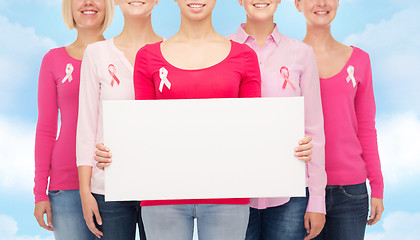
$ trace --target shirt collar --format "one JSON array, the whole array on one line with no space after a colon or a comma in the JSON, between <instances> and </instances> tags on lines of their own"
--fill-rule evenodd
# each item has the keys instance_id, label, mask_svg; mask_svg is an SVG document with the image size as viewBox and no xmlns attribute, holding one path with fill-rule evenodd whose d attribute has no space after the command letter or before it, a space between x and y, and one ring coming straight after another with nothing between
<instances>
[{"instance_id":1,"label":"shirt collar","mask_svg":"<svg viewBox=\"0 0 420 240\"><path fill-rule=\"evenodd\" d=\"M237 42L241 43L241 44L245 43L248 39L253 39L255 38L246 33L245 29L244 31L245 23L242 23L239 27L236 33L235 32L237 39L236 37ZM281 34L278 30L277 23L272 33L269 35L268 39L270 39L274 41L277 45L280 43L281 39Z\"/></svg>"}]
</instances>

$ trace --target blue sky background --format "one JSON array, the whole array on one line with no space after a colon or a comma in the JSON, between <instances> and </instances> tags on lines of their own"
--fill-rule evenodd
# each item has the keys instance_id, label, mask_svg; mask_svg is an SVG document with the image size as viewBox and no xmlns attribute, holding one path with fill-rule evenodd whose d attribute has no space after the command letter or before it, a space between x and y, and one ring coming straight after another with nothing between
<instances>
[{"instance_id":1,"label":"blue sky background","mask_svg":"<svg viewBox=\"0 0 420 240\"><path fill-rule=\"evenodd\" d=\"M419 197L420 169L418 149L420 132L420 110L418 90L420 86L420 76L418 72L420 61L420 0L403 1L393 0L341 0L338 16L333 25L333 34L339 41L360 47L369 53L372 61L375 93L377 104L377 125L379 146L385 180L385 211L382 221L373 227L368 227L366 240L414 239L420 239L417 224L420 220ZM32 193L34 164L33 156L35 127L37 118L37 109L36 100L38 72L43 55L51 48L70 44L75 38L75 32L65 28L61 16L61 0L24 0L16 1L0 0L0 172L0 240L40 240L53 239L52 234L40 228L33 216L33 197ZM223 35L233 33L245 18L245 13L235 0L218 0L213 18L216 30ZM305 32L305 22L303 16L296 11L292 0L283 0L275 17L281 32L297 39L303 39ZM161 0L153 14L153 22L156 32L167 38L176 33L179 27L179 13L173 0ZM117 7L114 22L105 33L106 38L113 37L121 31L123 24L122 14Z\"/></svg>"}]
</instances>

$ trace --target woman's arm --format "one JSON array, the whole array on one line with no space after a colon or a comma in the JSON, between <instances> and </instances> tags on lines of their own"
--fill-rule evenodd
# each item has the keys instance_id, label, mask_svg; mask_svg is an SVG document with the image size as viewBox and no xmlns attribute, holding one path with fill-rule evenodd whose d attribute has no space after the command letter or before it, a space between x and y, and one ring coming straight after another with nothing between
<instances>
[{"instance_id":1,"label":"woman's arm","mask_svg":"<svg viewBox=\"0 0 420 240\"><path fill-rule=\"evenodd\" d=\"M76 142L76 151L77 163L79 174L79 188L82 204L84 217L87 225L92 232L97 236L102 236L102 233L96 227L93 220L93 216L95 216L97 223L101 225L101 217L100 217L97 203L91 192L90 186L91 184L92 170L95 165L94 160L98 124L100 101L100 85L98 80L98 76L94 62L91 57L92 54L88 46L84 54L81 69L79 100L79 108L77 129Z\"/></svg>"},{"instance_id":2,"label":"woman's arm","mask_svg":"<svg viewBox=\"0 0 420 240\"><path fill-rule=\"evenodd\" d=\"M312 49L308 48L304 57L306 61L304 69L301 76L300 83L305 105L305 134L310 136L313 138L312 142L313 146L312 151L312 160L307 163L309 198L305 216L305 226L308 234L305 239L310 239L318 235L321 231L325 223L325 215L326 211L325 206L325 189L327 181L327 178L325 170L325 143L324 126L321 97L320 92L319 74L315 56Z\"/></svg>"},{"instance_id":3,"label":"woman's arm","mask_svg":"<svg viewBox=\"0 0 420 240\"><path fill-rule=\"evenodd\" d=\"M37 220L39 225L45 229L52 231L52 220L51 209L48 195L46 194L48 182L48 178L50 174L51 159L53 147L57 136L58 106L57 103L57 88L52 69L54 69L54 61L51 51L44 56L39 74L38 91L38 120L36 129L35 146L35 185L34 187L35 203L34 215ZM44 217L43 217L45 213L47 216L47 224L45 224Z\"/></svg>"},{"instance_id":4,"label":"woman's arm","mask_svg":"<svg viewBox=\"0 0 420 240\"><path fill-rule=\"evenodd\" d=\"M373 88L371 64L369 57L365 52L360 59L361 66L365 67L362 77L358 83L355 101L355 108L358 127L358 138L362 148L362 157L366 164L367 173L371 188L371 209L368 224L373 225L379 221L384 210L383 201L383 192L384 186L380 160L379 158L377 140L377 135L375 125L376 108L375 103Z\"/></svg>"},{"instance_id":5,"label":"woman's arm","mask_svg":"<svg viewBox=\"0 0 420 240\"><path fill-rule=\"evenodd\" d=\"M147 100L156 99L155 86L152 77L149 72L148 51L148 45L140 49L137 54L136 57L134 68L133 80L135 93L135 100Z\"/></svg>"}]
</instances>

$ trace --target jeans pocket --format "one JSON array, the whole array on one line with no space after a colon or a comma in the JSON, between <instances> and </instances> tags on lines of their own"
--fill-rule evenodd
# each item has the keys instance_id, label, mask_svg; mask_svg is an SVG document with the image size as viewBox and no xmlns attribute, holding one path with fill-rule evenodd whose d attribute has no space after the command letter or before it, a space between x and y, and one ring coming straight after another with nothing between
<instances>
[{"instance_id":1,"label":"jeans pocket","mask_svg":"<svg viewBox=\"0 0 420 240\"><path fill-rule=\"evenodd\" d=\"M344 185L342 189L343 189L343 193L348 197L354 199L363 199L368 197L368 195L366 185L364 182L363 184L351 185Z\"/></svg>"},{"instance_id":2,"label":"jeans pocket","mask_svg":"<svg viewBox=\"0 0 420 240\"><path fill-rule=\"evenodd\" d=\"M51 190L53 191L48 191L48 195L51 196L57 196L63 192L63 190Z\"/></svg>"}]
</instances>

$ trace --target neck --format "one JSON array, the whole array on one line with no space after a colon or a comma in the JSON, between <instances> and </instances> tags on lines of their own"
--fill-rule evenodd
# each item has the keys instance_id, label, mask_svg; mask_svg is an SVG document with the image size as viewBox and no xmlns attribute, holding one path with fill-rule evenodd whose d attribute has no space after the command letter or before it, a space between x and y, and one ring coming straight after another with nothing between
<instances>
[{"instance_id":1,"label":"neck","mask_svg":"<svg viewBox=\"0 0 420 240\"><path fill-rule=\"evenodd\" d=\"M73 46L77 48L84 49L90 44L95 42L100 41L105 39L101 30L94 31L85 29L78 29L77 32L77 37L76 41L71 44Z\"/></svg>"},{"instance_id":2,"label":"neck","mask_svg":"<svg viewBox=\"0 0 420 240\"><path fill-rule=\"evenodd\" d=\"M254 21L250 19L247 16L247 20L244 29L246 33L255 38L257 42L260 47L263 47L269 35L272 34L273 31L275 27L275 25L272 17L271 19L264 21Z\"/></svg>"},{"instance_id":3,"label":"neck","mask_svg":"<svg viewBox=\"0 0 420 240\"><path fill-rule=\"evenodd\" d=\"M125 18L125 22L124 27L120 35L115 38L119 45L123 45L128 47L131 46L138 48L146 43L151 41L151 39L155 39L159 36L154 32L151 21L151 14L146 17L140 18Z\"/></svg>"},{"instance_id":4,"label":"neck","mask_svg":"<svg viewBox=\"0 0 420 240\"><path fill-rule=\"evenodd\" d=\"M303 41L304 42L311 46L314 50L315 51L325 51L331 48L337 43L338 43L334 38L331 33L331 27L330 25L323 27L317 27L307 24L307 30L306 35Z\"/></svg>"},{"instance_id":5,"label":"neck","mask_svg":"<svg viewBox=\"0 0 420 240\"><path fill-rule=\"evenodd\" d=\"M200 41L202 40L211 38L213 36L218 35L216 31L214 29L212 23L211 16L207 18L200 21L196 21L187 19L184 18L186 17L181 16L181 24L179 32L176 34L176 38L177 38L184 41Z\"/></svg>"}]
</instances>

